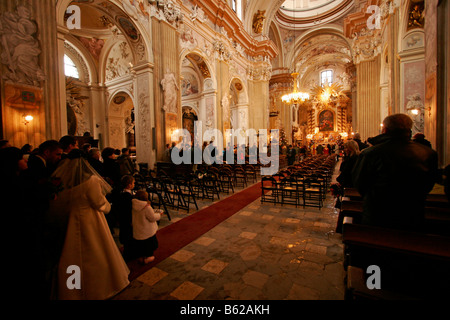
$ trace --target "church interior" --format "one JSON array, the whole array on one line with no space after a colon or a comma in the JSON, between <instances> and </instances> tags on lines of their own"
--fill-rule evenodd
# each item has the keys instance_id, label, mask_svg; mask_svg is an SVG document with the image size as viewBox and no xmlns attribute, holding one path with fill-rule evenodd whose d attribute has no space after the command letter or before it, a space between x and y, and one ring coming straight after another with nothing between
<instances>
[{"instance_id":1,"label":"church interior","mask_svg":"<svg viewBox=\"0 0 450 320\"><path fill-rule=\"evenodd\" d=\"M339 161L339 146L358 135L365 142L381 133L385 116L401 113L409 115L413 121L412 134L423 133L438 155L438 167L443 170L450 162L450 9L448 0L145 0L5 0L0 2L1 77L1 138L19 148L28 143L35 149L44 141L69 135L81 140L87 133L99 148L129 149L136 168L155 172L167 163L167 148L174 142L179 143L180 131L201 145L212 142L221 149L225 148L228 130L237 130L245 136L250 130L278 130L280 149L280 169L287 167L286 150L290 145L305 149L305 155L318 156L317 146L328 146L327 152ZM346 264L342 234L335 231L338 214L329 191L319 208L262 203L258 196L226 221L213 228L133 280L115 299L189 300L200 299L284 300L349 298L349 269ZM171 216L161 217L160 232L168 225L194 215L195 211L180 212L171 208ZM377 294L358 287L355 272L351 298L380 298ZM450 255L445 240L435 249L448 266ZM202 261L208 269L210 277L193 275ZM328 178L331 185L340 167L333 161ZM322 237L318 243L301 242L305 239ZM267 239L265 246L254 242L260 237ZM199 201L200 211L212 203ZM234 188L235 193L246 190L249 185ZM206 135L210 130L217 132L213 139ZM195 262L188 262L193 253L197 254ZM402 292L392 298L403 297L408 293ZM176 282L186 275L189 280Z\"/></svg>"}]
</instances>

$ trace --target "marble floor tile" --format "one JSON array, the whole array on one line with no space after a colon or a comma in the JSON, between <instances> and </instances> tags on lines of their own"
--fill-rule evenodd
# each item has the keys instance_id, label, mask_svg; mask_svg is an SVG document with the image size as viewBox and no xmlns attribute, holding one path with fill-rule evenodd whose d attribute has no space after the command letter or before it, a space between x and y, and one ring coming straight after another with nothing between
<instances>
[{"instance_id":1,"label":"marble floor tile","mask_svg":"<svg viewBox=\"0 0 450 320\"><path fill-rule=\"evenodd\" d=\"M169 294L173 297L179 300L193 300L205 289L191 282L187 281L185 282L184 282L171 293Z\"/></svg>"}]
</instances>

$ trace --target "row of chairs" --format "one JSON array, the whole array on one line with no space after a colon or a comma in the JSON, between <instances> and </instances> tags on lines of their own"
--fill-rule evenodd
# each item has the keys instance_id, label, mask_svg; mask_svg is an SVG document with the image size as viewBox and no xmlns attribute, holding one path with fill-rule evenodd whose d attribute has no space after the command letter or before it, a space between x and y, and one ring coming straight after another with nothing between
<instances>
[{"instance_id":1,"label":"row of chairs","mask_svg":"<svg viewBox=\"0 0 450 320\"><path fill-rule=\"evenodd\" d=\"M290 204L304 207L308 206L322 208L331 180L333 170L336 162L335 157L315 157L304 162L309 166L307 170L305 164L300 163L299 165L289 167L279 172L273 176L264 176L261 180L261 202L268 202L276 204Z\"/></svg>"},{"instance_id":2,"label":"row of chairs","mask_svg":"<svg viewBox=\"0 0 450 320\"><path fill-rule=\"evenodd\" d=\"M176 175L171 176L163 170L156 172L151 172L145 177L139 175L135 175L136 183L136 189L145 189L149 193L149 197L153 205L164 210L168 214L168 207L180 210L180 209L189 211L192 205L198 210L198 199L205 199L214 201L216 199L220 200L220 193L234 193L236 187L246 187L248 183L257 181L257 166L247 164L245 165L237 165L199 166L195 172L191 171L187 171Z\"/></svg>"}]
</instances>

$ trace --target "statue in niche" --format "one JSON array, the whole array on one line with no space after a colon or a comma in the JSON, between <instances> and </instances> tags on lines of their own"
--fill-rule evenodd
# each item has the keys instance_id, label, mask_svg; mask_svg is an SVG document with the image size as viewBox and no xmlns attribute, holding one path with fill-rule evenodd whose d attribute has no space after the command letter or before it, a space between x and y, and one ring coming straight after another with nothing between
<instances>
[{"instance_id":1,"label":"statue in niche","mask_svg":"<svg viewBox=\"0 0 450 320\"><path fill-rule=\"evenodd\" d=\"M87 131L87 125L86 116L84 110L84 102L79 98L75 98L72 96L67 97L67 102L70 107L73 111L75 115L76 123L76 131L75 135L79 136L83 135L83 133Z\"/></svg>"},{"instance_id":2,"label":"statue in niche","mask_svg":"<svg viewBox=\"0 0 450 320\"><path fill-rule=\"evenodd\" d=\"M128 134L134 134L135 132L135 123L133 120L131 109L126 116L125 121L125 132Z\"/></svg>"},{"instance_id":3,"label":"statue in niche","mask_svg":"<svg viewBox=\"0 0 450 320\"><path fill-rule=\"evenodd\" d=\"M26 6L18 6L15 12L5 12L0 17L0 36L3 49L1 55L1 63L7 67L3 72L3 79L19 83L30 85L39 86L41 81L46 78L39 65L39 56L41 52L40 46L36 36L38 29L37 24L31 18L31 12Z\"/></svg>"},{"instance_id":4,"label":"statue in niche","mask_svg":"<svg viewBox=\"0 0 450 320\"><path fill-rule=\"evenodd\" d=\"M417 93L407 96L408 102L406 106L407 111L412 112L412 110L417 110L417 113L413 113L412 115L413 125L413 129L412 127L413 134L419 132L423 132L425 123L424 116L424 105L422 100L420 94Z\"/></svg>"},{"instance_id":5,"label":"statue in niche","mask_svg":"<svg viewBox=\"0 0 450 320\"><path fill-rule=\"evenodd\" d=\"M419 4L414 4L409 14L408 27L408 29L415 28L423 28L424 26L424 12L423 3Z\"/></svg>"},{"instance_id":6,"label":"statue in niche","mask_svg":"<svg viewBox=\"0 0 450 320\"><path fill-rule=\"evenodd\" d=\"M258 10L257 13L255 13L253 21L253 31L258 34L262 33L263 27L263 23L265 18L264 13L265 15L265 10L262 11Z\"/></svg>"},{"instance_id":7,"label":"statue in niche","mask_svg":"<svg viewBox=\"0 0 450 320\"><path fill-rule=\"evenodd\" d=\"M177 92L179 89L174 73L173 73L168 70L167 71L161 83L162 88L164 92L164 104L163 108L165 112L177 114Z\"/></svg>"}]
</instances>

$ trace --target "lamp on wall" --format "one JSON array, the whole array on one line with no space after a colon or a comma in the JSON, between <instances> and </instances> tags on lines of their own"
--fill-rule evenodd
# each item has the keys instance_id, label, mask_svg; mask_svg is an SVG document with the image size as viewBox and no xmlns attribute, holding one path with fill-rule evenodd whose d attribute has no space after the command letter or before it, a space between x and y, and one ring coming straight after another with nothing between
<instances>
[{"instance_id":1,"label":"lamp on wall","mask_svg":"<svg viewBox=\"0 0 450 320\"><path fill-rule=\"evenodd\" d=\"M34 119L33 116L24 114L22 116L22 120L24 124L25 125L26 125L32 121Z\"/></svg>"}]
</instances>

